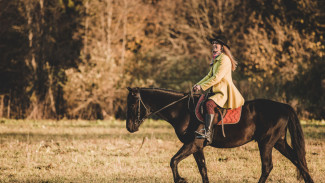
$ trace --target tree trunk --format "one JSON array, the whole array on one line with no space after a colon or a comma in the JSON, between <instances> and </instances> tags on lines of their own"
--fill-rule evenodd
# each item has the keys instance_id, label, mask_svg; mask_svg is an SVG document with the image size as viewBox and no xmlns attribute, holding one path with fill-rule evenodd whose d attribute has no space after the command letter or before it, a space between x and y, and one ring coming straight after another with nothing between
<instances>
[{"instance_id":1,"label":"tree trunk","mask_svg":"<svg viewBox=\"0 0 325 183\"><path fill-rule=\"evenodd\" d=\"M0 95L0 118L4 117L3 116L3 112L4 102L4 95Z\"/></svg>"},{"instance_id":2,"label":"tree trunk","mask_svg":"<svg viewBox=\"0 0 325 183\"><path fill-rule=\"evenodd\" d=\"M10 112L11 108L10 107L11 103L11 99L9 94L8 104L7 109L7 117L9 120L10 116L11 110Z\"/></svg>"}]
</instances>

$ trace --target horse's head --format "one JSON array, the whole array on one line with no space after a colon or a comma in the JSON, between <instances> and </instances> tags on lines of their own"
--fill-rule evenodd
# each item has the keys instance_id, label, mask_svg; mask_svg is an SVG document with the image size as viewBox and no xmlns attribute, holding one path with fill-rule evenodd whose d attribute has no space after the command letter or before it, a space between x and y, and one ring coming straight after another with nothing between
<instances>
[{"instance_id":1,"label":"horse's head","mask_svg":"<svg viewBox=\"0 0 325 183\"><path fill-rule=\"evenodd\" d=\"M129 93L127 99L127 112L126 127L128 131L132 133L138 131L139 127L142 123L147 111L146 110L145 106L143 104L140 93L140 89L138 88L132 88L128 87Z\"/></svg>"}]
</instances>

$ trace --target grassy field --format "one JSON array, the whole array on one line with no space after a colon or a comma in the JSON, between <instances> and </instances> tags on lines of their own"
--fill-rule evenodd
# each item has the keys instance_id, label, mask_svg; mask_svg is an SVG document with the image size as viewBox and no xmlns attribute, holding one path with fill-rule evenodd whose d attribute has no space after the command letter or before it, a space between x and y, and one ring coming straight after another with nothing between
<instances>
[{"instance_id":1,"label":"grassy field","mask_svg":"<svg viewBox=\"0 0 325 183\"><path fill-rule=\"evenodd\" d=\"M137 133L131 134L126 131L124 121L42 121L8 120L2 119L0 123L0 182L151 182L173 182L172 175L169 165L170 159L182 145L178 140L171 126L167 122L147 120ZM241 147L232 149L218 149L207 147L205 151L210 182L257 182L261 171L258 147L256 143L252 142ZM311 124L307 122L303 127L306 139L307 159L310 171L315 182L325 182L325 125L320 122ZM296 168L275 149L272 154L274 167L267 182L296 182ZM180 174L190 182L202 182L194 159L192 156L179 163Z\"/></svg>"}]
</instances>

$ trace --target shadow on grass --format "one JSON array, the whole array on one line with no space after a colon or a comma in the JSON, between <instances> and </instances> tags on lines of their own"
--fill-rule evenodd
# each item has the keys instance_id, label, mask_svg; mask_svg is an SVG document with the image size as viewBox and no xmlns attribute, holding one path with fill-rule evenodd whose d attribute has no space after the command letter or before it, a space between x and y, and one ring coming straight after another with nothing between
<instances>
[{"instance_id":1,"label":"shadow on grass","mask_svg":"<svg viewBox=\"0 0 325 183\"><path fill-rule=\"evenodd\" d=\"M116 139L127 140L143 139L145 137L158 139L165 140L169 140L173 141L178 140L175 133L171 131L157 132L159 131L151 132L141 131L133 133L128 133L125 129L121 129L120 133L49 133L43 132L45 133L29 132L31 133L25 132L8 132L0 133L0 145L8 141L17 140L24 142L30 141L28 142L55 140L82 140L103 139L112 140ZM310 139L313 140L320 140L325 141L325 126L319 125L304 125L303 127L304 135L306 140Z\"/></svg>"},{"instance_id":2,"label":"shadow on grass","mask_svg":"<svg viewBox=\"0 0 325 183\"><path fill-rule=\"evenodd\" d=\"M325 132L304 132L305 138L305 139L309 140L308 139L318 140L322 140L325 141Z\"/></svg>"},{"instance_id":3,"label":"shadow on grass","mask_svg":"<svg viewBox=\"0 0 325 183\"><path fill-rule=\"evenodd\" d=\"M35 133L15 132L13 133L0 133L0 142L1 144L7 141L14 140L18 140L24 142L44 141L53 140L82 140L103 139L111 140L118 139L128 140L141 139L141 141L144 137L160 139L165 140L175 140L177 139L176 135L167 132L151 133L137 133L115 134L57 134Z\"/></svg>"},{"instance_id":4,"label":"shadow on grass","mask_svg":"<svg viewBox=\"0 0 325 183\"><path fill-rule=\"evenodd\" d=\"M321 140L325 141L325 126L323 125L303 125L303 128L305 139Z\"/></svg>"},{"instance_id":5,"label":"shadow on grass","mask_svg":"<svg viewBox=\"0 0 325 183\"><path fill-rule=\"evenodd\" d=\"M126 183L133 182L152 183L165 183L170 182L170 180L152 176L140 177L132 177L128 175L126 173L124 177L111 178L107 177L89 177L85 178L81 181L77 178L66 177L64 176L60 177L58 176L50 178L37 178L17 179L11 178L7 180L5 181L7 182L38 182L42 183L61 182L93 182L104 183L111 182Z\"/></svg>"}]
</instances>

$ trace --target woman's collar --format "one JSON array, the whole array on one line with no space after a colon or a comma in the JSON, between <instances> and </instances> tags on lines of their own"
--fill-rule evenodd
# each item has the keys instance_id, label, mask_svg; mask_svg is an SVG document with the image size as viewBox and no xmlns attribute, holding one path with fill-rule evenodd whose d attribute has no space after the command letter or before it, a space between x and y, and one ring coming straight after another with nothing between
<instances>
[{"instance_id":1,"label":"woman's collar","mask_svg":"<svg viewBox=\"0 0 325 183\"><path fill-rule=\"evenodd\" d=\"M222 56L224 53L221 53L221 54L217 56L214 60L215 61L217 61L221 60Z\"/></svg>"},{"instance_id":2,"label":"woman's collar","mask_svg":"<svg viewBox=\"0 0 325 183\"><path fill-rule=\"evenodd\" d=\"M211 67L215 62L216 62L220 60L221 60L222 56L224 53L221 53L221 54L217 56L213 59L212 60L210 64Z\"/></svg>"}]
</instances>

